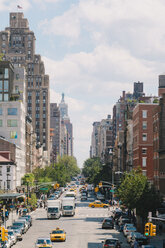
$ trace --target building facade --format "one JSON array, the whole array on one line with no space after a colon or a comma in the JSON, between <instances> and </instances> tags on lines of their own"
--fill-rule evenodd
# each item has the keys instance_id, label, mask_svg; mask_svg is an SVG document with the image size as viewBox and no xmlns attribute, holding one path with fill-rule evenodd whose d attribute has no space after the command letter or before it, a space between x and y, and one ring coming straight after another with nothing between
<instances>
[{"instance_id":1,"label":"building facade","mask_svg":"<svg viewBox=\"0 0 165 248\"><path fill-rule=\"evenodd\" d=\"M0 53L3 53L4 55L3 59L9 60L16 66L24 65L26 69L26 99L27 105L26 109L28 114L32 117L33 128L36 133L37 137L37 142L43 145L43 149L49 154L50 135L50 110L49 87L49 77L45 74L45 70L43 61L41 60L41 56L35 54L35 37L34 32L29 29L28 20L24 16L22 12L11 12L10 15L10 26L5 29L5 30L0 32Z\"/></svg>"},{"instance_id":2,"label":"building facade","mask_svg":"<svg viewBox=\"0 0 165 248\"><path fill-rule=\"evenodd\" d=\"M156 106L157 108L157 104L155 104L139 103L135 108L133 112L133 168L137 168L140 166L144 175L146 175L148 179L152 184L153 182L154 175L153 162L153 111Z\"/></svg>"}]
</instances>

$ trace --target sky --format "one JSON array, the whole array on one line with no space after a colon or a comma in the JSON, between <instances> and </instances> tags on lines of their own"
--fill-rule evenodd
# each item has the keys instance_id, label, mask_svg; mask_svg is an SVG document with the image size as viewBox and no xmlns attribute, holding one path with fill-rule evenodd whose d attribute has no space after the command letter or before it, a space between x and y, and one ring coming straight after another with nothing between
<instances>
[{"instance_id":1,"label":"sky","mask_svg":"<svg viewBox=\"0 0 165 248\"><path fill-rule=\"evenodd\" d=\"M70 119L73 124L74 140L74 154L77 159L79 167L82 167L85 160L89 158L89 152L91 141L92 126L93 122L106 118L108 114L112 114L112 108L119 98L123 90L133 92L133 83L139 81L144 83L144 90L147 95L157 95L158 83L158 76L165 73L165 0L73 0L0 0L0 30L4 30L5 27L9 26L9 12L13 12L17 11L16 5L20 5L23 9L24 15L29 21L30 29L35 32L36 40L36 53L41 55L45 65L45 69L50 78L50 94L51 102L60 102L63 91L65 95L65 101L68 105Z\"/></svg>"}]
</instances>

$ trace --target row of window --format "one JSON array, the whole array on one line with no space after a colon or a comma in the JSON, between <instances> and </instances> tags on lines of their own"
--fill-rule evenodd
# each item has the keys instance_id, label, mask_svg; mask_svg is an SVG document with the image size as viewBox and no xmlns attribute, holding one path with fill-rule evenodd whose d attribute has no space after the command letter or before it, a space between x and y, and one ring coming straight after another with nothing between
<instances>
[{"instance_id":1,"label":"row of window","mask_svg":"<svg viewBox=\"0 0 165 248\"><path fill-rule=\"evenodd\" d=\"M10 115L17 115L17 108L8 108L7 110L7 114ZM0 108L0 115L3 115L3 110L4 109Z\"/></svg>"},{"instance_id":2,"label":"row of window","mask_svg":"<svg viewBox=\"0 0 165 248\"><path fill-rule=\"evenodd\" d=\"M7 120L7 127L17 127L17 120ZM3 125L3 120L0 119L0 127L4 126Z\"/></svg>"}]
</instances>

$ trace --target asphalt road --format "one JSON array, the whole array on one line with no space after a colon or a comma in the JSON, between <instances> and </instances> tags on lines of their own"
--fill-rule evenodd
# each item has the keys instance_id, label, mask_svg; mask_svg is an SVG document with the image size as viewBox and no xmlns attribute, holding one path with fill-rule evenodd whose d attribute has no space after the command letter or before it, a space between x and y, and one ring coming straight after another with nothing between
<instances>
[{"instance_id":1,"label":"asphalt road","mask_svg":"<svg viewBox=\"0 0 165 248\"><path fill-rule=\"evenodd\" d=\"M35 247L35 243L38 237L48 237L51 230L57 227L63 228L67 234L66 242L59 242L54 243L53 247L70 248L101 248L102 246L101 242L107 237L111 237L118 238L123 242L122 247L125 248L129 247L122 233L118 232L116 229L110 230L101 229L101 225L103 218L109 216L108 209L95 209L87 207L89 203L95 199L89 198L88 201L81 202L79 196L77 198L77 204L76 213L74 217L62 217L58 220L48 220L46 216L46 211L43 209L38 209L32 214L33 220L33 225L23 237L23 240L18 242L14 247L21 248L30 248Z\"/></svg>"}]
</instances>

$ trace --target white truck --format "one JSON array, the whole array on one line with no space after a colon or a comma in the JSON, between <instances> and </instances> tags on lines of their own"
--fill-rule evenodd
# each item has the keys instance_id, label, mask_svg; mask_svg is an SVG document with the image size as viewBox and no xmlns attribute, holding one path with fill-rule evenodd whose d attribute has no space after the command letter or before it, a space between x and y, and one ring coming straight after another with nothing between
<instances>
[{"instance_id":1,"label":"white truck","mask_svg":"<svg viewBox=\"0 0 165 248\"><path fill-rule=\"evenodd\" d=\"M67 215L71 216L74 216L75 214L75 198L73 197L65 197L63 198L62 199L62 215L65 216L69 216Z\"/></svg>"},{"instance_id":2,"label":"white truck","mask_svg":"<svg viewBox=\"0 0 165 248\"><path fill-rule=\"evenodd\" d=\"M59 200L47 200L47 218L50 219L56 219L60 218L61 214L61 200L57 199Z\"/></svg>"},{"instance_id":3,"label":"white truck","mask_svg":"<svg viewBox=\"0 0 165 248\"><path fill-rule=\"evenodd\" d=\"M66 192L65 196L66 198L71 197L77 198L76 197L76 193L72 191L73 192L69 191L67 192Z\"/></svg>"}]
</instances>

